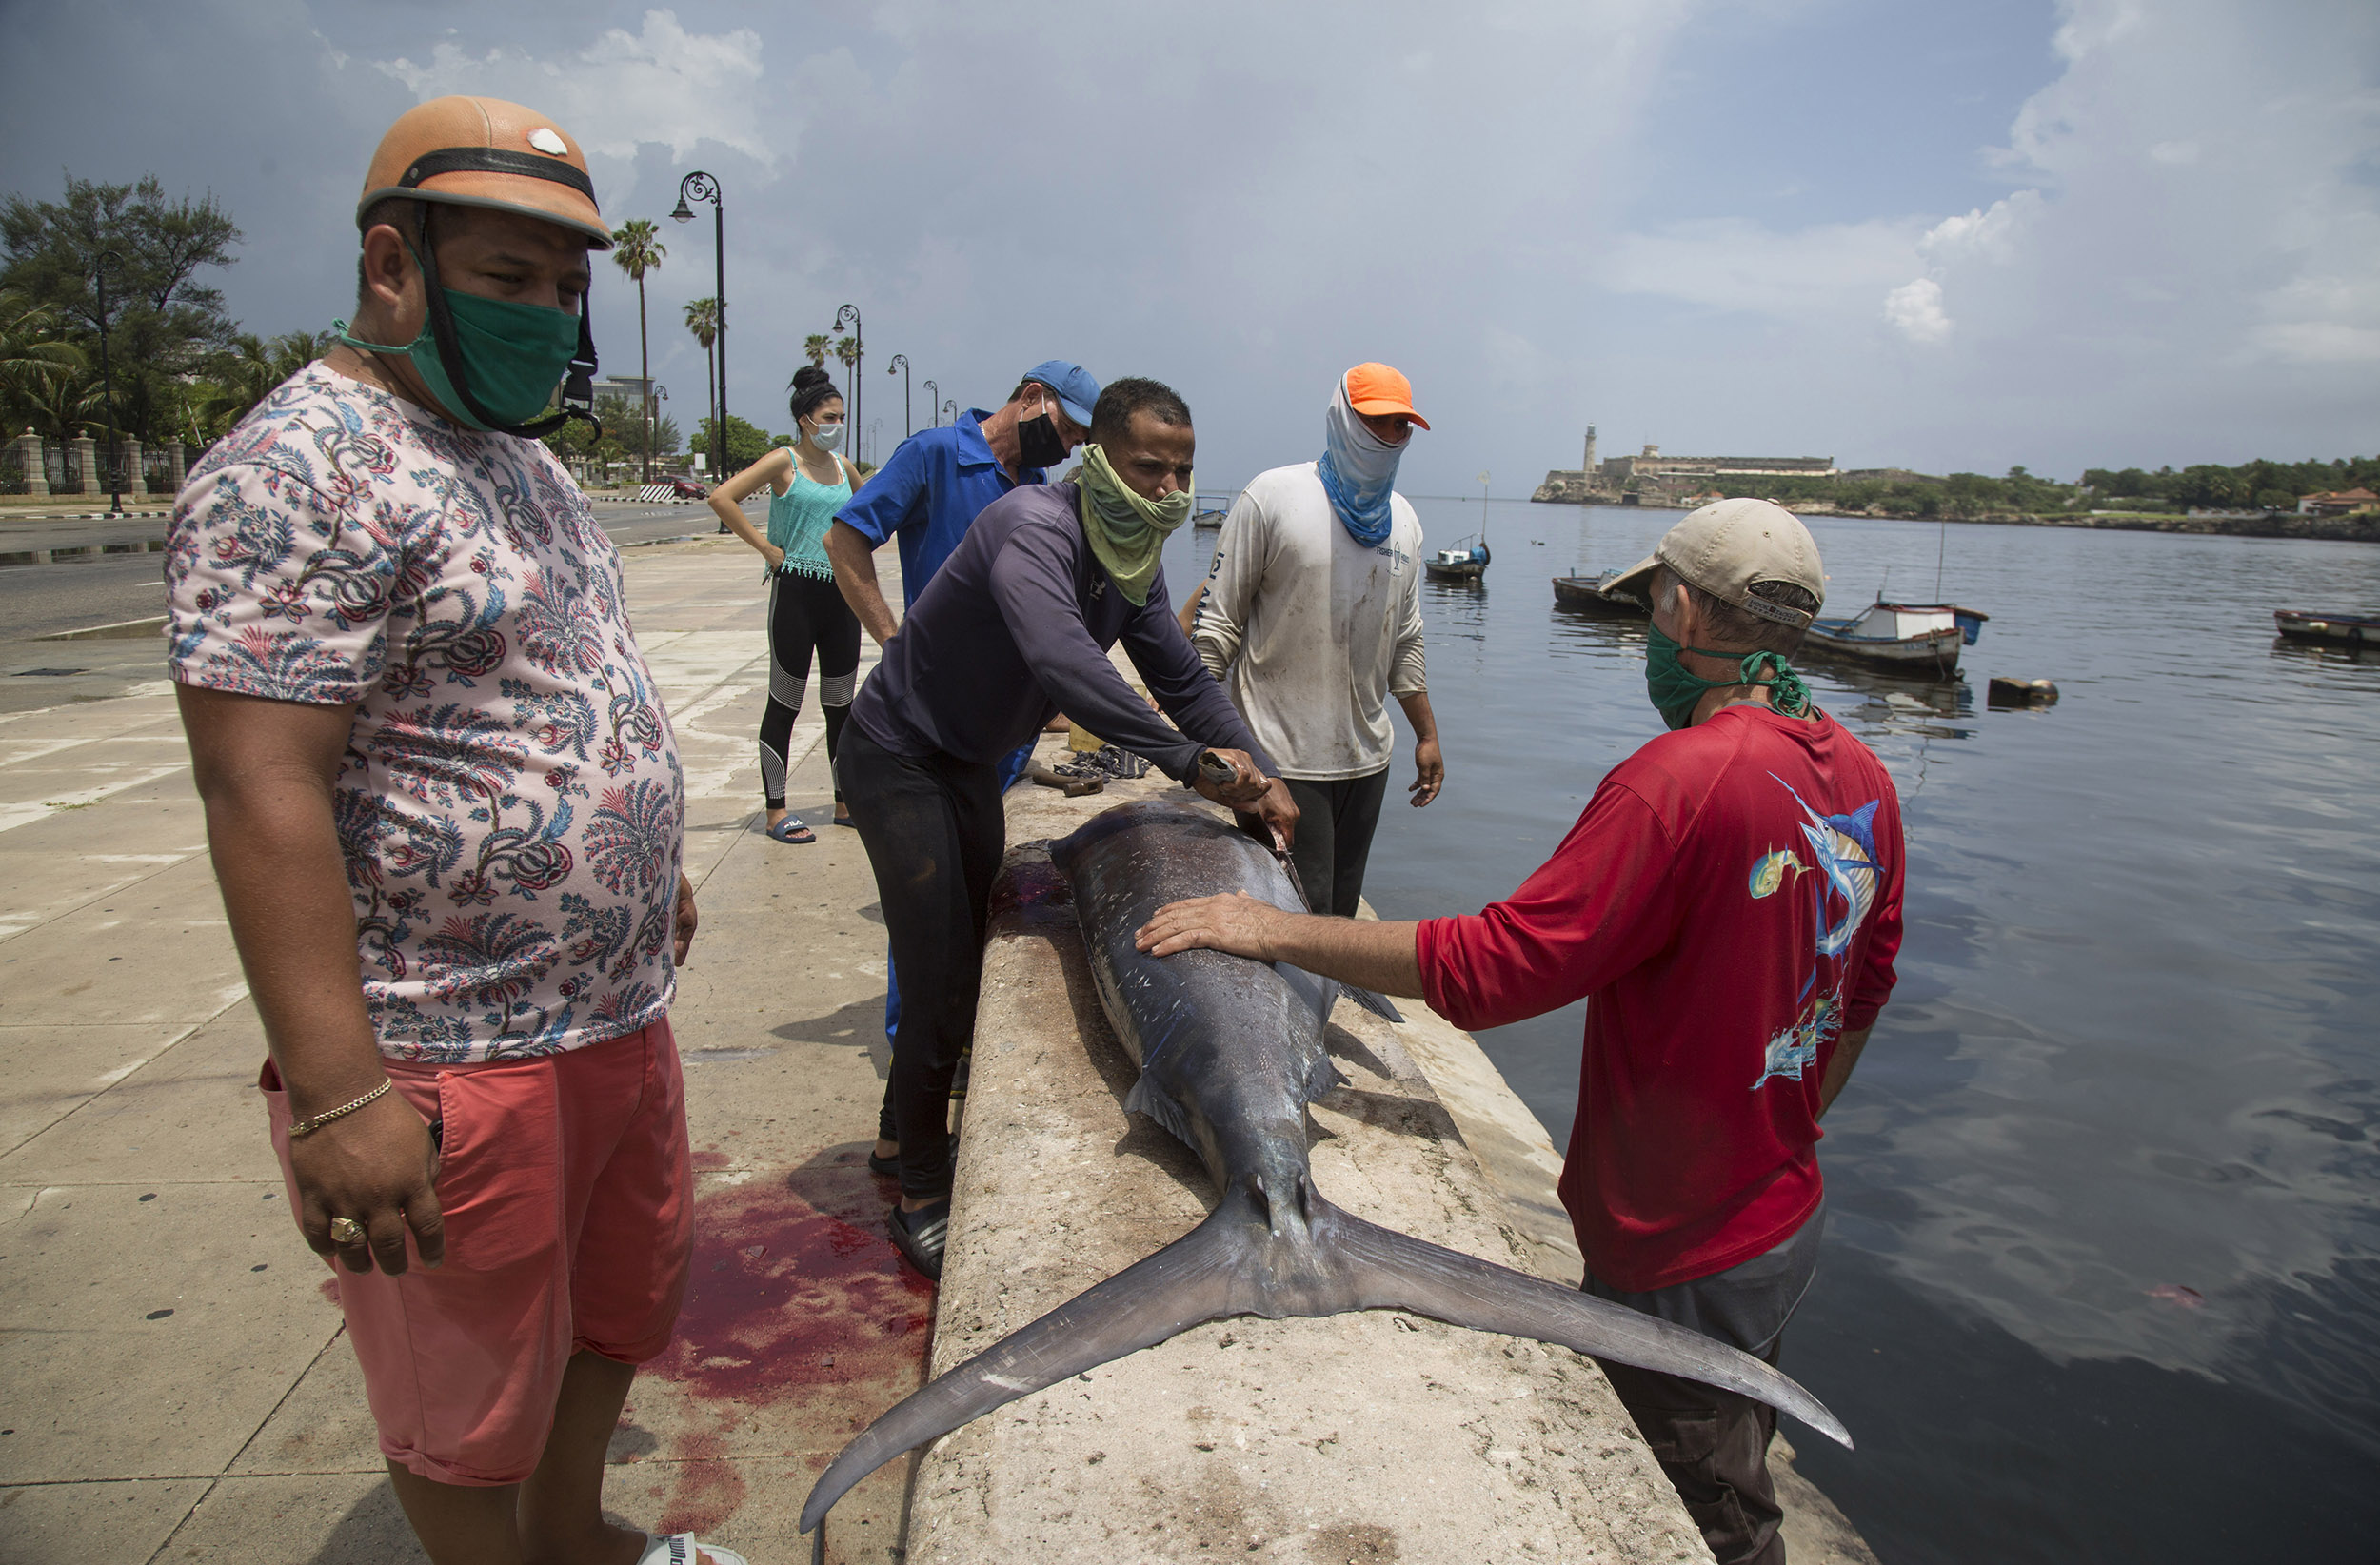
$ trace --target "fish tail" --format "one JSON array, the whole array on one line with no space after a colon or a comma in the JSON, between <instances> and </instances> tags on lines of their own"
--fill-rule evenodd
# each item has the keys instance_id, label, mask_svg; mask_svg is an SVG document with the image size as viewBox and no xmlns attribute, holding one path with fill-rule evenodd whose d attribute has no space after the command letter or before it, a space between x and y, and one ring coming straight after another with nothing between
<instances>
[{"instance_id":1,"label":"fish tail","mask_svg":"<svg viewBox=\"0 0 2380 1565\"><path fill-rule=\"evenodd\" d=\"M1685 1377L1741 1394L1793 1415L1847 1448L1854 1442L1844 1425L1809 1392L1764 1361L1697 1332L1603 1299L1436 1245L1335 1210L1328 1229L1356 1296L1348 1308L1399 1308L1458 1326L1542 1341L1646 1370Z\"/></svg>"},{"instance_id":2,"label":"fish tail","mask_svg":"<svg viewBox=\"0 0 2380 1565\"><path fill-rule=\"evenodd\" d=\"M1059 1381L1159 1343L1209 1319L1259 1311L1261 1287L1250 1263L1265 1238L1263 1227L1251 1225L1238 1203L1226 1202L1186 1236L1038 1318L932 1381L893 1407L847 1445L822 1475L803 1506L799 1529L807 1534L842 1496L878 1467L997 1408Z\"/></svg>"}]
</instances>

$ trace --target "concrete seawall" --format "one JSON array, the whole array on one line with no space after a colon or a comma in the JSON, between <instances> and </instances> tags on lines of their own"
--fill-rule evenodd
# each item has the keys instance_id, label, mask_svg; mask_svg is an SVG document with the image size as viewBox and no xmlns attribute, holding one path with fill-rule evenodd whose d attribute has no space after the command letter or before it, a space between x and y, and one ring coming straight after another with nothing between
<instances>
[{"instance_id":1,"label":"concrete seawall","mask_svg":"<svg viewBox=\"0 0 2380 1565\"><path fill-rule=\"evenodd\" d=\"M1312 1562L1506 1558L1555 1561L1708 1559L1698 1535L1597 1368L1577 1354L1389 1311L1313 1320L1215 1322L998 1410L933 1446L917 1464L906 1538L910 1565L1237 1558ZM1042 845L1102 808L1139 797L1188 797L1162 777L1078 801L1028 787L1009 796L1010 852L995 904L931 1370L938 1374L1187 1231L1206 1214L1214 1194L1190 1152L1121 1105L1135 1073L1100 1010L1066 893ZM1413 1002L1400 1028L1344 1004L1333 1020L1329 1047L1349 1083L1314 1106L1316 1180L1331 1199L1368 1219L1547 1278L1575 1281L1580 1267L1552 1189L1559 1162L1541 1129L1467 1036ZM1797 1560L1869 1558L1823 1501L1799 1494L1792 1550Z\"/></svg>"}]
</instances>

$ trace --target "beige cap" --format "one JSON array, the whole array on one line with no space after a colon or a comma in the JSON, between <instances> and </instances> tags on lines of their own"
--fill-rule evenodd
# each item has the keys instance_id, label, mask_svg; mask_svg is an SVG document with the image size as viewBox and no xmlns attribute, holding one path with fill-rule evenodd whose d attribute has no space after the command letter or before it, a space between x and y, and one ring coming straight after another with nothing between
<instances>
[{"instance_id":1,"label":"beige cap","mask_svg":"<svg viewBox=\"0 0 2380 1565\"><path fill-rule=\"evenodd\" d=\"M1785 582L1805 589L1823 605L1825 578L1815 542L1796 516L1770 501L1734 497L1707 505L1684 517L1663 536L1653 554L1611 582L1606 590L1626 593L1651 604L1653 570L1665 564L1676 575L1712 596L1761 618L1799 628L1808 625L1815 617L1750 595L1749 588L1760 582Z\"/></svg>"}]
</instances>

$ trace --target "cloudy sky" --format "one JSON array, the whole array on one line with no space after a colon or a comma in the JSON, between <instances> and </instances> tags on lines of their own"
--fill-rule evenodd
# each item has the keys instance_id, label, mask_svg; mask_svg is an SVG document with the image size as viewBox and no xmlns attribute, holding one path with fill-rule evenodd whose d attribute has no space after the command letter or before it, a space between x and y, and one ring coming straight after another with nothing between
<instances>
[{"instance_id":1,"label":"cloudy sky","mask_svg":"<svg viewBox=\"0 0 2380 1565\"><path fill-rule=\"evenodd\" d=\"M1474 5L902 1L635 4L80 0L8 10L11 87L0 109L0 188L54 196L62 173L216 192L248 235L222 285L246 326L268 333L323 326L351 302L352 205L378 131L418 98L464 90L537 105L587 145L606 217L666 219L681 173L704 168L726 188L731 406L775 428L801 340L850 301L866 320L866 418L901 433L897 350L940 386L962 405L997 403L1021 369L1048 355L1175 383L1199 414L1201 475L1216 487L1314 452L1336 373L1368 357L1405 368L1435 428L1406 461L1408 490L1523 492L1599 425L1604 455L1656 441L1672 453L1829 454L1846 465L2077 475L2083 466L2344 455L2380 449L2380 6L2350 0L1475 0ZM699 225L663 224L670 256L649 284L655 369L684 425L702 409L702 356L679 323L684 301L712 291L708 213ZM610 272L596 295L605 369L635 372L634 290ZM88 69L27 70L39 60L108 63L103 90Z\"/></svg>"}]
</instances>

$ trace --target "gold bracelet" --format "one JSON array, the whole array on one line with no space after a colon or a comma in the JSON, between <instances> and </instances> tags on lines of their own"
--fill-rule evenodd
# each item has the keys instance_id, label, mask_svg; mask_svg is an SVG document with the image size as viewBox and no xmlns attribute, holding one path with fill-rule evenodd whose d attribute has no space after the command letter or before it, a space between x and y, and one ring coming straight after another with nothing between
<instances>
[{"instance_id":1,"label":"gold bracelet","mask_svg":"<svg viewBox=\"0 0 2380 1565\"><path fill-rule=\"evenodd\" d=\"M385 1078L382 1082L366 1094L346 1104L311 1118L293 1122L288 1133L293 1139L309 1134L326 1124L363 1108L387 1092L392 1083Z\"/></svg>"}]
</instances>

